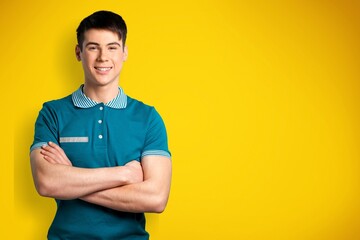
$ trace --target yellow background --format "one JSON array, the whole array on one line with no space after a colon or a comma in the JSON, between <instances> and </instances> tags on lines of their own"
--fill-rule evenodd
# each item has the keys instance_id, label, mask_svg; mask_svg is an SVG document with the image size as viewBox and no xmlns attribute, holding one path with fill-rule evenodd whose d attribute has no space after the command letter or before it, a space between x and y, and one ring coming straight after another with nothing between
<instances>
[{"instance_id":1,"label":"yellow background","mask_svg":"<svg viewBox=\"0 0 360 240\"><path fill-rule=\"evenodd\" d=\"M34 123L43 102L62 97L76 90L83 80L81 65L74 58L75 30L82 18L99 9L112 10L122 15L127 22L129 55L119 82L127 94L156 107L163 117L167 127L174 168L171 195L166 211L160 215L148 214L148 229L153 239L162 240L176 239L313 240L349 240L360 239L360 130L359 126L360 114L360 67L360 5L358 1L343 0L323 1L242 1L230 0L134 1L126 0L108 1L15 1L0 2L1 38L1 124L2 128L1 149L1 194L0 201L2 220L0 232L2 239L44 239L55 210L55 201L38 196L33 186L29 163L28 150L32 141Z\"/></svg>"}]
</instances>

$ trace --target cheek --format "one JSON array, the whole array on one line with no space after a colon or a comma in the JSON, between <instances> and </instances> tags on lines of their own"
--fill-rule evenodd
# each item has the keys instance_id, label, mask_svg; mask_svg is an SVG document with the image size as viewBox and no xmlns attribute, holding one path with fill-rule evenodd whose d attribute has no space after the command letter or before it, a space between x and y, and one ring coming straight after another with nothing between
<instances>
[{"instance_id":1,"label":"cheek","mask_svg":"<svg viewBox=\"0 0 360 240\"><path fill-rule=\"evenodd\" d=\"M86 72L86 69L90 68L89 63L87 60L83 59L82 62L83 68Z\"/></svg>"},{"instance_id":2,"label":"cheek","mask_svg":"<svg viewBox=\"0 0 360 240\"><path fill-rule=\"evenodd\" d=\"M123 66L123 61L119 61L117 64L117 65L120 70Z\"/></svg>"},{"instance_id":3,"label":"cheek","mask_svg":"<svg viewBox=\"0 0 360 240\"><path fill-rule=\"evenodd\" d=\"M92 68L92 67L96 61L96 58L92 57L93 56L89 57L90 56L86 57L83 61L85 67L86 65L88 68Z\"/></svg>"},{"instance_id":4,"label":"cheek","mask_svg":"<svg viewBox=\"0 0 360 240\"><path fill-rule=\"evenodd\" d=\"M83 61L88 63L92 63L92 62L96 61L97 57L98 56L94 53L87 53L83 55Z\"/></svg>"},{"instance_id":5,"label":"cheek","mask_svg":"<svg viewBox=\"0 0 360 240\"><path fill-rule=\"evenodd\" d=\"M113 59L114 60L114 64L118 66L122 66L123 62L123 58L124 57L120 56Z\"/></svg>"}]
</instances>

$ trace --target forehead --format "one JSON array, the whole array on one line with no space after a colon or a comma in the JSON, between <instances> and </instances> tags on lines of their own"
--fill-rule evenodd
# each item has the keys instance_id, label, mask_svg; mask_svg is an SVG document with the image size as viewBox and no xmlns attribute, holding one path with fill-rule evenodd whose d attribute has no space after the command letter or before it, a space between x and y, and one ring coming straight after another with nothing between
<instances>
[{"instance_id":1,"label":"forehead","mask_svg":"<svg viewBox=\"0 0 360 240\"><path fill-rule=\"evenodd\" d=\"M117 43L121 44L121 40L118 34L115 32L109 30L101 29L91 29L84 32L84 44L89 43L87 42L92 42L100 44L106 44L114 42L119 42Z\"/></svg>"}]
</instances>

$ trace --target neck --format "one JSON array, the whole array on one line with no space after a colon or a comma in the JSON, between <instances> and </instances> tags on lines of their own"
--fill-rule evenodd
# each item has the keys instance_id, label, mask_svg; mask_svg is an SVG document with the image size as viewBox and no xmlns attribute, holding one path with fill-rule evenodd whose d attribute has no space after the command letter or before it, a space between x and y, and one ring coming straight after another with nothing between
<instances>
[{"instance_id":1,"label":"neck","mask_svg":"<svg viewBox=\"0 0 360 240\"><path fill-rule=\"evenodd\" d=\"M94 101L98 102L107 103L112 100L118 95L119 91L119 89L117 85L115 86L95 86L97 87L89 86L91 85L85 83L83 89L84 94L88 97Z\"/></svg>"}]
</instances>

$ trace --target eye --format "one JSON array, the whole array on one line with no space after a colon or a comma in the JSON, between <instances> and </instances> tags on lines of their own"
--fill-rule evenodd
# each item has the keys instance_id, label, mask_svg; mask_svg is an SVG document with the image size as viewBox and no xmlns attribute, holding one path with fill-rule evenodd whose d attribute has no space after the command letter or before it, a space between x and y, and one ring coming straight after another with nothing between
<instances>
[{"instance_id":1,"label":"eye","mask_svg":"<svg viewBox=\"0 0 360 240\"><path fill-rule=\"evenodd\" d=\"M117 50L119 48L115 46L111 46L110 45L109 50Z\"/></svg>"},{"instance_id":2,"label":"eye","mask_svg":"<svg viewBox=\"0 0 360 240\"><path fill-rule=\"evenodd\" d=\"M97 47L95 46L89 46L87 49L91 51L93 51L97 50Z\"/></svg>"}]
</instances>

